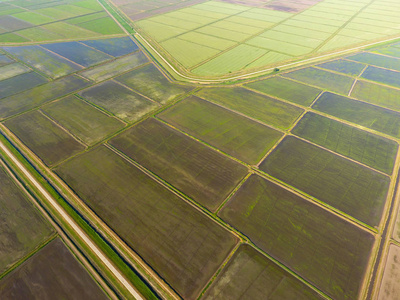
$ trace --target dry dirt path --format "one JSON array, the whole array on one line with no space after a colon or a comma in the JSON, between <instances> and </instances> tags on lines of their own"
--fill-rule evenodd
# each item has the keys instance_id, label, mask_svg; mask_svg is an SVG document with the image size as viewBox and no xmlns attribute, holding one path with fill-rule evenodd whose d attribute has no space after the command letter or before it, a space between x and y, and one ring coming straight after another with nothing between
<instances>
[{"instance_id":1,"label":"dry dirt path","mask_svg":"<svg viewBox=\"0 0 400 300\"><path fill-rule=\"evenodd\" d=\"M79 238L85 243L98 258L121 283L130 293L132 297L138 300L145 300L135 289L124 277L119 270L117 270L111 262L101 251L95 244L74 221L63 209L56 201L29 172L18 160L0 140L0 148L16 166L28 179L33 186L35 186L42 195L64 220L74 231Z\"/></svg>"}]
</instances>

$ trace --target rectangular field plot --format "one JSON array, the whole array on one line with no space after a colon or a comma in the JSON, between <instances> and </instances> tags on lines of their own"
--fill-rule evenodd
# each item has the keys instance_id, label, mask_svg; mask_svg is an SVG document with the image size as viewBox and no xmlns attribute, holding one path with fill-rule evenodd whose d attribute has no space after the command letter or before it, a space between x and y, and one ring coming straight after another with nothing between
<instances>
[{"instance_id":1,"label":"rectangular field plot","mask_svg":"<svg viewBox=\"0 0 400 300\"><path fill-rule=\"evenodd\" d=\"M161 46L183 66L186 68L190 68L215 55L221 52L220 50L197 44L184 40L177 38L173 38L175 39L170 39L161 43Z\"/></svg>"},{"instance_id":2,"label":"rectangular field plot","mask_svg":"<svg viewBox=\"0 0 400 300\"><path fill-rule=\"evenodd\" d=\"M157 183L111 150L101 146L70 160L57 168L57 172L88 205L134 250L185 299L196 299L199 293L233 248L237 241L235 237L215 222Z\"/></svg>"},{"instance_id":3,"label":"rectangular field plot","mask_svg":"<svg viewBox=\"0 0 400 300\"><path fill-rule=\"evenodd\" d=\"M0 209L1 213L0 232L0 275L19 260L30 253L41 244L50 238L54 231L39 212L33 205L27 197L19 188L13 180L0 165Z\"/></svg>"},{"instance_id":4,"label":"rectangular field plot","mask_svg":"<svg viewBox=\"0 0 400 300\"><path fill-rule=\"evenodd\" d=\"M0 117L4 118L23 112L41 105L42 104L58 98L85 87L90 84L89 82L79 77L73 76L68 76L48 83L15 95L5 98L0 101Z\"/></svg>"},{"instance_id":5,"label":"rectangular field plot","mask_svg":"<svg viewBox=\"0 0 400 300\"><path fill-rule=\"evenodd\" d=\"M160 103L165 103L186 93L190 91L193 87L176 84L169 81L153 64L149 64L149 65L139 68L115 78L115 80L124 84L130 87L136 91Z\"/></svg>"},{"instance_id":6,"label":"rectangular field plot","mask_svg":"<svg viewBox=\"0 0 400 300\"><path fill-rule=\"evenodd\" d=\"M400 257L400 247L392 243L389 248L389 252L386 261L386 263L380 288L379 294L377 298L379 300L395 300L400 292L400 286L398 283L400 280L400 263L398 258Z\"/></svg>"},{"instance_id":7,"label":"rectangular field plot","mask_svg":"<svg viewBox=\"0 0 400 300\"><path fill-rule=\"evenodd\" d=\"M13 95L33 88L40 85L48 82L44 77L34 72L30 72L19 75L0 81L0 99L8 97Z\"/></svg>"},{"instance_id":8,"label":"rectangular field plot","mask_svg":"<svg viewBox=\"0 0 400 300\"><path fill-rule=\"evenodd\" d=\"M141 52L138 52L128 55L107 63L85 70L80 73L84 77L97 82L105 80L125 72L130 70L134 68L148 63L148 58Z\"/></svg>"},{"instance_id":9,"label":"rectangular field plot","mask_svg":"<svg viewBox=\"0 0 400 300\"><path fill-rule=\"evenodd\" d=\"M211 210L215 210L229 194L247 173L247 168L212 149L192 139L162 123L153 119L149 119L122 133L110 141L110 144L118 149L128 156L162 178L193 199Z\"/></svg>"},{"instance_id":10,"label":"rectangular field plot","mask_svg":"<svg viewBox=\"0 0 400 300\"><path fill-rule=\"evenodd\" d=\"M3 66L11 63L14 62L14 61L7 56L5 55L0 54L0 66Z\"/></svg>"},{"instance_id":11,"label":"rectangular field plot","mask_svg":"<svg viewBox=\"0 0 400 300\"><path fill-rule=\"evenodd\" d=\"M376 50L373 50L374 53L386 55L391 56L396 58L400 58L400 48L397 44L387 47L380 48Z\"/></svg>"},{"instance_id":12,"label":"rectangular field plot","mask_svg":"<svg viewBox=\"0 0 400 300\"><path fill-rule=\"evenodd\" d=\"M128 122L132 122L137 120L151 111L159 107L159 105L136 93L114 81L107 81L80 92L80 95L92 103L115 115L115 116Z\"/></svg>"},{"instance_id":13,"label":"rectangular field plot","mask_svg":"<svg viewBox=\"0 0 400 300\"><path fill-rule=\"evenodd\" d=\"M372 53L364 52L358 54L346 57L346 59L377 66L379 67L400 71L400 59L390 57Z\"/></svg>"},{"instance_id":14,"label":"rectangular field plot","mask_svg":"<svg viewBox=\"0 0 400 300\"><path fill-rule=\"evenodd\" d=\"M129 54L138 50L138 46L128 37L123 37L119 38L114 38L94 40L84 41L80 42L112 56L117 57Z\"/></svg>"},{"instance_id":15,"label":"rectangular field plot","mask_svg":"<svg viewBox=\"0 0 400 300\"><path fill-rule=\"evenodd\" d=\"M300 121L292 131L292 133L324 147L365 164L371 167L391 175L392 173L398 148L398 144L391 140L387 139L357 128L313 113L307 113Z\"/></svg>"},{"instance_id":16,"label":"rectangular field plot","mask_svg":"<svg viewBox=\"0 0 400 300\"><path fill-rule=\"evenodd\" d=\"M0 282L0 298L5 299L36 299L39 293L41 299L73 299L104 300L109 299L86 270L77 260L58 237L36 253L16 269L6 276ZM40 292L37 291L40 286Z\"/></svg>"},{"instance_id":17,"label":"rectangular field plot","mask_svg":"<svg viewBox=\"0 0 400 300\"><path fill-rule=\"evenodd\" d=\"M208 289L202 299L287 299L306 300L311 300L324 299L314 291L285 270L247 244L243 244L238 249L225 267Z\"/></svg>"},{"instance_id":18,"label":"rectangular field plot","mask_svg":"<svg viewBox=\"0 0 400 300\"><path fill-rule=\"evenodd\" d=\"M389 135L395 137L400 137L400 113L358 101L345 97L330 93L324 93L316 102L313 106L314 109L351 122Z\"/></svg>"},{"instance_id":19,"label":"rectangular field plot","mask_svg":"<svg viewBox=\"0 0 400 300\"><path fill-rule=\"evenodd\" d=\"M267 79L250 83L246 85L246 86L259 91L263 93L305 106L309 106L322 91L322 90L306 85L302 84L280 77L272 77Z\"/></svg>"},{"instance_id":20,"label":"rectangular field plot","mask_svg":"<svg viewBox=\"0 0 400 300\"><path fill-rule=\"evenodd\" d=\"M168 122L174 126L186 132L239 159L250 164L256 164L279 139L283 134L277 131L252 120L195 97L191 96L158 115L158 117Z\"/></svg>"},{"instance_id":21,"label":"rectangular field plot","mask_svg":"<svg viewBox=\"0 0 400 300\"><path fill-rule=\"evenodd\" d=\"M27 64L37 69L52 78L60 77L77 71L83 68L44 49L39 46L22 46L20 47L4 47L3 49L13 55Z\"/></svg>"},{"instance_id":22,"label":"rectangular field plot","mask_svg":"<svg viewBox=\"0 0 400 300\"><path fill-rule=\"evenodd\" d=\"M31 71L29 68L21 64L17 63L14 63L3 66L0 66L0 81L6 79Z\"/></svg>"},{"instance_id":23,"label":"rectangular field plot","mask_svg":"<svg viewBox=\"0 0 400 300\"><path fill-rule=\"evenodd\" d=\"M239 112L253 118L282 129L286 129L290 127L296 119L300 116L304 109L302 109L266 96L253 92L243 88L207 88L199 91L197 95L203 98L224 106L228 108Z\"/></svg>"},{"instance_id":24,"label":"rectangular field plot","mask_svg":"<svg viewBox=\"0 0 400 300\"><path fill-rule=\"evenodd\" d=\"M347 94L350 90L354 81L354 79L350 77L340 75L330 72L311 67L309 68L305 68L288 73L284 74L285 77L291 78L305 83L314 85L327 90L343 94Z\"/></svg>"},{"instance_id":25,"label":"rectangular field plot","mask_svg":"<svg viewBox=\"0 0 400 300\"><path fill-rule=\"evenodd\" d=\"M277 185L256 175L252 175L219 213L222 218L242 232L248 237L259 247L303 278L312 283L334 299L357 299L368 264L369 257L375 238L367 232ZM280 299L297 299L297 297L279 298Z\"/></svg>"},{"instance_id":26,"label":"rectangular field plot","mask_svg":"<svg viewBox=\"0 0 400 300\"><path fill-rule=\"evenodd\" d=\"M88 145L91 145L100 141L109 135L121 129L125 126L122 122L113 117L107 115L96 108L80 100L74 96L70 96L59 101L51 103L42 108L46 115L52 119Z\"/></svg>"},{"instance_id":27,"label":"rectangular field plot","mask_svg":"<svg viewBox=\"0 0 400 300\"><path fill-rule=\"evenodd\" d=\"M389 177L301 140L291 136L285 138L278 146L260 165L261 170L275 177L341 211L371 226L378 226L380 222L390 181Z\"/></svg>"},{"instance_id":28,"label":"rectangular field plot","mask_svg":"<svg viewBox=\"0 0 400 300\"><path fill-rule=\"evenodd\" d=\"M259 48L243 44L238 46L216 57L194 69L193 73L200 75L222 75L231 72L237 71L242 69L255 60L259 58L267 53L267 51Z\"/></svg>"},{"instance_id":29,"label":"rectangular field plot","mask_svg":"<svg viewBox=\"0 0 400 300\"><path fill-rule=\"evenodd\" d=\"M18 138L49 166L53 165L85 149L86 148L71 136L41 113L37 111L33 111L9 120L4 123Z\"/></svg>"},{"instance_id":30,"label":"rectangular field plot","mask_svg":"<svg viewBox=\"0 0 400 300\"><path fill-rule=\"evenodd\" d=\"M74 62L81 66L86 67L90 67L90 66L104 62L113 58L113 57L109 55L86 46L80 43L76 42L63 42L61 43L55 43L42 45L42 47L60 55L68 59L69 60Z\"/></svg>"},{"instance_id":31,"label":"rectangular field plot","mask_svg":"<svg viewBox=\"0 0 400 300\"><path fill-rule=\"evenodd\" d=\"M392 88L378 84L373 83L364 81L357 81L352 92L351 96L360 100L383 107L395 110L400 111L400 105L399 100L400 94L400 90ZM396 77L384 79L385 80L396 80ZM394 75L396 76L400 76L400 73ZM389 76L393 76L392 74L386 74ZM392 73L397 73L396 71Z\"/></svg>"},{"instance_id":32,"label":"rectangular field plot","mask_svg":"<svg viewBox=\"0 0 400 300\"><path fill-rule=\"evenodd\" d=\"M334 71L348 75L354 76L358 76L365 67L366 65L356 62L340 59L328 62L317 65L318 67L333 71Z\"/></svg>"},{"instance_id":33,"label":"rectangular field plot","mask_svg":"<svg viewBox=\"0 0 400 300\"><path fill-rule=\"evenodd\" d=\"M400 72L379 68L371 66L368 66L366 70L363 73L361 77L366 79L369 80L381 83L398 88L400 88ZM397 92L400 93L400 91Z\"/></svg>"},{"instance_id":34,"label":"rectangular field plot","mask_svg":"<svg viewBox=\"0 0 400 300\"><path fill-rule=\"evenodd\" d=\"M123 32L121 29L115 22L112 18L107 16L107 17L97 19L82 23L78 24L79 27L94 33L105 35L110 35L123 34ZM90 36L94 36L97 34L93 34Z\"/></svg>"}]
</instances>

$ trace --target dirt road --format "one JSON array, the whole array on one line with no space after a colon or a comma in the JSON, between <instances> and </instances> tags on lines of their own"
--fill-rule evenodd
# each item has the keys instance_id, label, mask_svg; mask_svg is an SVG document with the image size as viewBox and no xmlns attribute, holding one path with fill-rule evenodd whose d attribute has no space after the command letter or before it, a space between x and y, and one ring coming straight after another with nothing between
<instances>
[{"instance_id":1,"label":"dirt road","mask_svg":"<svg viewBox=\"0 0 400 300\"><path fill-rule=\"evenodd\" d=\"M0 148L16 166L28 179L33 186L35 186L42 195L64 220L75 232L75 233L91 250L97 257L109 270L120 282L130 293L134 299L140 300L144 300L144 299L116 268L115 268L111 262L101 251L94 243L75 222L63 209L56 201L41 185L28 171L9 150L0 140Z\"/></svg>"}]
</instances>

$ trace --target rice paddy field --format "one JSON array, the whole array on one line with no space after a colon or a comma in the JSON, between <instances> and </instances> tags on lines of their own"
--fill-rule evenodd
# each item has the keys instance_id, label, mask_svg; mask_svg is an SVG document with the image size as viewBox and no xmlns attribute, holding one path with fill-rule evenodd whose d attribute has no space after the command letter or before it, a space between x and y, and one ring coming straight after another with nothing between
<instances>
[{"instance_id":1,"label":"rice paddy field","mask_svg":"<svg viewBox=\"0 0 400 300\"><path fill-rule=\"evenodd\" d=\"M110 0L109 2L121 13L146 41L156 48L160 55L181 72L193 78L208 78L229 77L269 69L300 60L366 45L396 37L400 32L397 20L400 16L400 6L396 1L368 0L353 1L333 0L300 1L280 0L260 0L254 1L228 0L218 1L214 0L156 1L140 1ZM382 49L386 53L392 54L396 51Z\"/></svg>"},{"instance_id":2,"label":"rice paddy field","mask_svg":"<svg viewBox=\"0 0 400 300\"><path fill-rule=\"evenodd\" d=\"M92 276L59 236L57 231L38 209L27 192L21 188L17 180L1 160L0 169L0 203L1 211L0 234L0 299L75 299L83 296L87 299L110 299Z\"/></svg>"},{"instance_id":3,"label":"rice paddy field","mask_svg":"<svg viewBox=\"0 0 400 300\"><path fill-rule=\"evenodd\" d=\"M50 0L44 1L23 1L15 0L0 2L0 44L13 44L52 41L57 40L75 40L92 38L113 35L120 36L124 33L120 28L104 10L100 4L94 0L72 0L55 2Z\"/></svg>"},{"instance_id":4,"label":"rice paddy field","mask_svg":"<svg viewBox=\"0 0 400 300\"><path fill-rule=\"evenodd\" d=\"M2 130L17 140L19 147L75 194L80 200L125 247L137 255L182 299L257 299L266 296L273 299L370 299L372 295L381 299L396 299L400 221L398 192L400 125L400 43L394 42L236 83L207 86L193 83L172 81L134 39L122 35L102 38L80 37L72 41L60 39L27 45L3 44L0 49L0 121ZM388 1L235 1L141 1L133 2L121 0L112 2L135 21L139 32L149 36L194 74L213 76L253 69L280 61L364 43L396 34L395 18L400 6ZM41 245L41 250L0 278L0 298L12 298L31 291L25 285L29 282L47 289L50 297L64 294L68 286L75 286L78 293L84 284L97 300L106 297L52 230L36 221L47 234L43 242L26 242L21 234L8 233L8 222L4 223L7 245L23 257ZM17 10L31 1L9 1L0 4L0 11L10 18L22 17L44 30L49 18L88 30L96 28L101 9L90 0L53 3L43 1L28 10L40 12L40 17ZM8 198L23 207L26 199L13 190L8 177L0 172L0 184L7 183L4 207L11 210ZM21 259L14 254L3 259L5 268ZM50 258L52 266L44 271L40 254ZM23 217L17 230L33 230ZM14 23L13 31L17 36L23 23ZM60 275L66 267L70 272L63 281ZM197 38L208 43L198 45ZM16 281L22 288L14 289Z\"/></svg>"}]
</instances>

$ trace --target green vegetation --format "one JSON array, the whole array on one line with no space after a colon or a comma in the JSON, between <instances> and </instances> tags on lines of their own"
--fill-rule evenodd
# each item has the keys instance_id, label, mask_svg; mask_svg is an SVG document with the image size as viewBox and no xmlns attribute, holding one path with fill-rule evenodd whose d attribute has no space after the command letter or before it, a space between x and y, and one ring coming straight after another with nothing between
<instances>
[{"instance_id":1,"label":"green vegetation","mask_svg":"<svg viewBox=\"0 0 400 300\"><path fill-rule=\"evenodd\" d=\"M86 148L62 129L38 111L33 111L8 120L5 124L15 135L49 166L53 165L64 160L70 156L84 150Z\"/></svg>"},{"instance_id":2,"label":"green vegetation","mask_svg":"<svg viewBox=\"0 0 400 300\"><path fill-rule=\"evenodd\" d=\"M77 76L68 76L48 83L15 95L5 98L0 101L0 117L5 118L37 107L45 103L56 99L75 91L82 89L87 86L89 82Z\"/></svg>"},{"instance_id":3,"label":"green vegetation","mask_svg":"<svg viewBox=\"0 0 400 300\"><path fill-rule=\"evenodd\" d=\"M141 52L137 52L132 54L115 60L90 69L85 70L80 73L83 76L89 79L97 82L105 80L144 64L148 63L147 57Z\"/></svg>"},{"instance_id":4,"label":"green vegetation","mask_svg":"<svg viewBox=\"0 0 400 300\"><path fill-rule=\"evenodd\" d=\"M349 98L330 93L324 93L316 102L313 106L314 109L351 122L389 135L395 137L400 137L400 113L358 101L353 100Z\"/></svg>"},{"instance_id":5,"label":"green vegetation","mask_svg":"<svg viewBox=\"0 0 400 300\"><path fill-rule=\"evenodd\" d=\"M398 144L393 141L376 135L352 126L312 113L307 113L300 121L292 131L296 135L343 155L363 163L371 167L391 175L393 169L398 148Z\"/></svg>"},{"instance_id":6,"label":"green vegetation","mask_svg":"<svg viewBox=\"0 0 400 300\"><path fill-rule=\"evenodd\" d=\"M0 281L0 297L4 299L14 298L19 299L23 298L34 299L38 298L38 292L36 287L40 286L40 297L48 299L56 299L61 297L65 299L74 299L82 297L85 299L105 299L109 299L90 276L85 269L75 258L61 240L57 238L51 242Z\"/></svg>"},{"instance_id":7,"label":"green vegetation","mask_svg":"<svg viewBox=\"0 0 400 300\"><path fill-rule=\"evenodd\" d=\"M154 109L158 108L157 104L138 94L114 81L107 81L80 92L80 95L92 103L113 114L119 118L129 122L136 121Z\"/></svg>"},{"instance_id":8,"label":"green vegetation","mask_svg":"<svg viewBox=\"0 0 400 300\"><path fill-rule=\"evenodd\" d=\"M276 97L295 103L306 106L309 106L321 92L321 90L307 85L302 84L280 77L272 77L267 79L254 82L247 84L246 86L271 96Z\"/></svg>"},{"instance_id":9,"label":"green vegetation","mask_svg":"<svg viewBox=\"0 0 400 300\"><path fill-rule=\"evenodd\" d=\"M336 60L324 63L317 65L317 66L325 69L342 73L347 75L356 76L360 75L361 71L365 68L365 65L360 63L346 60L342 59L338 59Z\"/></svg>"},{"instance_id":10,"label":"green vegetation","mask_svg":"<svg viewBox=\"0 0 400 300\"><path fill-rule=\"evenodd\" d=\"M200 99L194 96L192 96L173 106L157 116L180 129L245 162L251 164L255 164L261 160L270 148L272 148L282 135L282 133L242 116Z\"/></svg>"},{"instance_id":11,"label":"green vegetation","mask_svg":"<svg viewBox=\"0 0 400 300\"><path fill-rule=\"evenodd\" d=\"M136 91L158 102L163 104L186 93L190 91L193 87L176 84L170 82L153 64L149 64L145 66L140 68L139 68L117 77L115 80L124 84L130 87Z\"/></svg>"},{"instance_id":12,"label":"green vegetation","mask_svg":"<svg viewBox=\"0 0 400 300\"><path fill-rule=\"evenodd\" d=\"M121 129L125 126L121 121L107 115L96 108L80 100L74 96L70 96L59 101L51 103L41 109L52 119L88 145L94 144L100 141L109 135Z\"/></svg>"},{"instance_id":13,"label":"green vegetation","mask_svg":"<svg viewBox=\"0 0 400 300\"><path fill-rule=\"evenodd\" d=\"M108 17L103 17L105 18L101 18L89 21L82 23L79 24L79 27L104 35L122 34L123 32L120 27L116 24L112 18Z\"/></svg>"},{"instance_id":14,"label":"green vegetation","mask_svg":"<svg viewBox=\"0 0 400 300\"><path fill-rule=\"evenodd\" d=\"M0 81L0 89L1 93L0 95L0 99L5 98L36 87L42 84L47 83L47 80L42 76L34 72L30 72L19 75ZM0 105L1 107L1 100Z\"/></svg>"},{"instance_id":15,"label":"green vegetation","mask_svg":"<svg viewBox=\"0 0 400 300\"><path fill-rule=\"evenodd\" d=\"M4 47L4 50L8 52L13 55L27 64L32 66L50 77L54 79L55 78L61 77L77 71L83 68L67 60L44 49L39 46L24 46L22 47Z\"/></svg>"},{"instance_id":16,"label":"green vegetation","mask_svg":"<svg viewBox=\"0 0 400 300\"><path fill-rule=\"evenodd\" d=\"M363 73L361 77L366 79L369 80L374 81L388 85L398 88L400 88L400 73L398 72L385 69L383 69L371 66L368 66L366 70ZM400 91L397 90L398 94Z\"/></svg>"},{"instance_id":17,"label":"green vegetation","mask_svg":"<svg viewBox=\"0 0 400 300\"><path fill-rule=\"evenodd\" d=\"M219 213L221 217L246 235L260 248L308 281L316 285L334 299L353 299L357 297L363 278L368 266L369 257L374 241L374 236L369 233L279 186L256 175L252 175ZM239 285L245 282L243 277Z\"/></svg>"},{"instance_id":18,"label":"green vegetation","mask_svg":"<svg viewBox=\"0 0 400 300\"><path fill-rule=\"evenodd\" d=\"M364 52L351 56L347 57L347 59L352 60L359 62L365 63L370 65L374 65L380 67L400 71L400 60L395 58L393 58L386 56L372 53Z\"/></svg>"},{"instance_id":19,"label":"green vegetation","mask_svg":"<svg viewBox=\"0 0 400 300\"><path fill-rule=\"evenodd\" d=\"M253 299L261 299L267 297L271 299L279 298L280 299L287 299L310 300L323 299L319 295L297 279L291 274L277 265L250 246L246 244L242 244L235 253L223 270L212 284L202 299L235 299L240 294L242 298Z\"/></svg>"},{"instance_id":20,"label":"green vegetation","mask_svg":"<svg viewBox=\"0 0 400 300\"><path fill-rule=\"evenodd\" d=\"M0 209L1 213L0 232L0 238L1 242L0 251L0 276L23 257L28 255L52 236L55 232L40 214L38 210L31 204L29 200L3 168L0 164Z\"/></svg>"},{"instance_id":21,"label":"green vegetation","mask_svg":"<svg viewBox=\"0 0 400 300\"><path fill-rule=\"evenodd\" d=\"M327 90L347 95L351 88L353 84L354 80L353 78L337 74L319 69L311 67L309 68L303 68L286 74L283 76L293 79L309 84L314 85Z\"/></svg>"},{"instance_id":22,"label":"green vegetation","mask_svg":"<svg viewBox=\"0 0 400 300\"><path fill-rule=\"evenodd\" d=\"M63 42L61 43L56 43L43 45L41 46L68 59L69 60L74 62L84 67L87 67L101 63L102 63L113 58L113 57L109 55L91 48L81 43L75 42Z\"/></svg>"},{"instance_id":23,"label":"green vegetation","mask_svg":"<svg viewBox=\"0 0 400 300\"><path fill-rule=\"evenodd\" d=\"M0 81L5 79L9 78L25 73L29 72L30 70L29 68L21 64L17 63L11 63L13 64L8 64L4 66L0 67Z\"/></svg>"},{"instance_id":24,"label":"green vegetation","mask_svg":"<svg viewBox=\"0 0 400 300\"><path fill-rule=\"evenodd\" d=\"M48 16L29 11L24 11L26 12L16 13L18 14L13 14L13 17L15 17L21 20L31 23L35 25L39 25L47 23L53 22L56 20Z\"/></svg>"},{"instance_id":25,"label":"green vegetation","mask_svg":"<svg viewBox=\"0 0 400 300\"><path fill-rule=\"evenodd\" d=\"M3 143L12 153L25 167L47 191L75 221L97 245L112 261L123 273L126 277L138 290L147 299L158 299L151 288L147 285L136 271L130 267L127 263L116 251L90 224L80 213L67 202L43 176L38 169L33 167L29 161L15 148L13 144L1 134L0 139ZM24 174L22 174L12 161L6 159L6 163L16 172L20 180L28 182ZM82 241L77 239L79 244L89 257L98 263L99 262ZM44 201L45 208L54 216L61 217ZM116 285L121 286L106 269L105 273L111 275L108 279ZM28 185L29 190L36 195L40 194L34 186ZM63 228L71 233L70 227L61 220L61 222L65 227ZM124 290L120 290L124 296L125 295Z\"/></svg>"},{"instance_id":26,"label":"green vegetation","mask_svg":"<svg viewBox=\"0 0 400 300\"><path fill-rule=\"evenodd\" d=\"M213 211L217 209L218 207L247 173L247 168L219 153L154 119L149 119L126 131L110 141L110 144L122 152L171 184L196 201Z\"/></svg>"},{"instance_id":27,"label":"green vegetation","mask_svg":"<svg viewBox=\"0 0 400 300\"><path fill-rule=\"evenodd\" d=\"M209 88L200 90L197 95L203 98L224 106L244 114L255 119L282 129L288 129L301 114L303 111L302 109L266 96L253 92L243 88L235 87L230 88Z\"/></svg>"},{"instance_id":28,"label":"green vegetation","mask_svg":"<svg viewBox=\"0 0 400 300\"><path fill-rule=\"evenodd\" d=\"M400 95L400 90L377 84L369 82L363 81L357 81L352 92L351 96L356 98L376 105L395 110L400 111L400 104L398 100ZM396 77L387 77L387 81L392 80L392 81L396 80ZM396 74L386 74L389 76L398 75Z\"/></svg>"},{"instance_id":29,"label":"green vegetation","mask_svg":"<svg viewBox=\"0 0 400 300\"><path fill-rule=\"evenodd\" d=\"M380 222L383 211L386 201L390 178L377 172L294 137L286 137L270 155L264 160L260 166L261 170L293 186L335 208L371 226L378 226Z\"/></svg>"},{"instance_id":30,"label":"green vegetation","mask_svg":"<svg viewBox=\"0 0 400 300\"><path fill-rule=\"evenodd\" d=\"M160 185L127 161L105 147L101 146L70 160L58 167L56 171L91 208L135 251L184 298L195 298L210 278L216 271L237 242L235 237L215 222Z\"/></svg>"}]
</instances>

